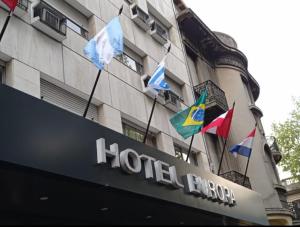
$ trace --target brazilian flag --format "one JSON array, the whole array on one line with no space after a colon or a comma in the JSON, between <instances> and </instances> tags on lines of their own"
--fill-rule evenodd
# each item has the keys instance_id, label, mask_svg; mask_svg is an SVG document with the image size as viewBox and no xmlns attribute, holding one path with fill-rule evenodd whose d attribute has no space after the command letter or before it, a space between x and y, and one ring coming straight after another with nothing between
<instances>
[{"instance_id":1,"label":"brazilian flag","mask_svg":"<svg viewBox=\"0 0 300 227\"><path fill-rule=\"evenodd\" d=\"M195 104L180 112L171 117L170 121L172 125L181 136L185 139L199 132L203 126L204 122L205 110L205 104L207 95L207 91L205 90L198 99Z\"/></svg>"}]
</instances>

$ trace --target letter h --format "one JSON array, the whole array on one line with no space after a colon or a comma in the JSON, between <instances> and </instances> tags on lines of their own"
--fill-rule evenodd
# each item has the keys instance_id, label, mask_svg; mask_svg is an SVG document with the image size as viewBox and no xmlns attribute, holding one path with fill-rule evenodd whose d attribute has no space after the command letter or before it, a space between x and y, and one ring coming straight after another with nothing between
<instances>
[{"instance_id":1,"label":"letter h","mask_svg":"<svg viewBox=\"0 0 300 227\"><path fill-rule=\"evenodd\" d=\"M97 163L100 164L105 163L107 162L107 158L110 158L111 160L111 166L112 168L116 168L120 167L120 161L118 144L114 143L115 144L110 145L110 150L107 150L105 147L105 139L103 138L101 138L96 141L97 151Z\"/></svg>"}]
</instances>

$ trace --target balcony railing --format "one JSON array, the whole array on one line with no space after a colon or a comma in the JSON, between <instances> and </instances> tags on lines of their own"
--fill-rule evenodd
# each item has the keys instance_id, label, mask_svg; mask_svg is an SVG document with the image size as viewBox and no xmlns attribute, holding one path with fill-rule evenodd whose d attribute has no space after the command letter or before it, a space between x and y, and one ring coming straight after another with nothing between
<instances>
[{"instance_id":1,"label":"balcony railing","mask_svg":"<svg viewBox=\"0 0 300 227\"><path fill-rule=\"evenodd\" d=\"M231 172L227 172L219 175L222 177L233 182L248 188L252 190L250 182L249 177L246 177L244 185L241 184L243 184L244 176L244 175L238 172L234 171L229 171Z\"/></svg>"},{"instance_id":2,"label":"balcony railing","mask_svg":"<svg viewBox=\"0 0 300 227\"><path fill-rule=\"evenodd\" d=\"M28 9L29 4L28 0L19 0L18 3L18 7L19 7L25 11L29 10Z\"/></svg>"},{"instance_id":3,"label":"balcony railing","mask_svg":"<svg viewBox=\"0 0 300 227\"><path fill-rule=\"evenodd\" d=\"M273 136L269 136L268 138L267 136L267 141L271 151L274 159L277 165L278 162L279 163L282 158L282 155L278 146L276 138Z\"/></svg>"},{"instance_id":4,"label":"balcony railing","mask_svg":"<svg viewBox=\"0 0 300 227\"><path fill-rule=\"evenodd\" d=\"M283 207L284 208L288 209L292 214L293 215L293 219L300 219L300 210L298 207L297 209L297 204L296 204L292 202L285 202L287 203L282 203Z\"/></svg>"},{"instance_id":5,"label":"balcony railing","mask_svg":"<svg viewBox=\"0 0 300 227\"><path fill-rule=\"evenodd\" d=\"M282 185L287 186L294 184L300 183L299 179L291 177L289 178L284 179L280 182L282 182Z\"/></svg>"},{"instance_id":6,"label":"balcony railing","mask_svg":"<svg viewBox=\"0 0 300 227\"><path fill-rule=\"evenodd\" d=\"M208 95L206 101L205 121L205 125L209 123L218 116L228 110L227 100L226 99L224 91L221 89L215 84L210 80L208 80L196 86L194 86L194 91L197 99L198 99L202 92L206 90Z\"/></svg>"}]
</instances>

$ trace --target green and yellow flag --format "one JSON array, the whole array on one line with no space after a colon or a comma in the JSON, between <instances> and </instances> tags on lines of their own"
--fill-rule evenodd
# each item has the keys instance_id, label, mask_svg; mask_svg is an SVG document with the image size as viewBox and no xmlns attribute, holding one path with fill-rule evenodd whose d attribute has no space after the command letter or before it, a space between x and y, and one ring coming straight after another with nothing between
<instances>
[{"instance_id":1,"label":"green and yellow flag","mask_svg":"<svg viewBox=\"0 0 300 227\"><path fill-rule=\"evenodd\" d=\"M180 112L171 117L170 121L172 125L181 136L185 139L199 132L201 129L204 123L205 109L205 104L207 95L207 91L205 90L198 99L195 104Z\"/></svg>"}]
</instances>

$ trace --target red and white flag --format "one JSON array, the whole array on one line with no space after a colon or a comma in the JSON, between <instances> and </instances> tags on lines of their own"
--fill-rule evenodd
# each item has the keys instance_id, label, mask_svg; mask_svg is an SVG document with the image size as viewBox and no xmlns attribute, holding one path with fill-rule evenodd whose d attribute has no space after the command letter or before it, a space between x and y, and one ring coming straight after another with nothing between
<instances>
[{"instance_id":1,"label":"red and white flag","mask_svg":"<svg viewBox=\"0 0 300 227\"><path fill-rule=\"evenodd\" d=\"M207 133L215 134L224 138L225 139L227 139L229 132L231 124L234 108L234 107L229 110L215 119L209 124L202 129L201 132L204 133L206 132Z\"/></svg>"},{"instance_id":2,"label":"red and white flag","mask_svg":"<svg viewBox=\"0 0 300 227\"><path fill-rule=\"evenodd\" d=\"M9 7L11 11L15 11L14 10L18 3L18 0L2 0L2 2L3 2Z\"/></svg>"}]
</instances>

